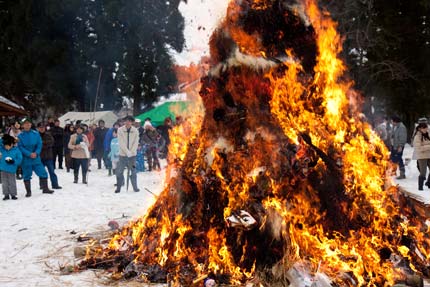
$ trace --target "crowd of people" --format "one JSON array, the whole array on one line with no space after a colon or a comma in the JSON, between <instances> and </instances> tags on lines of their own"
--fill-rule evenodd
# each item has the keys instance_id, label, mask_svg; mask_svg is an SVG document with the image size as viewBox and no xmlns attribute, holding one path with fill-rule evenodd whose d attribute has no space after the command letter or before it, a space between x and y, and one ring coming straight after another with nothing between
<instances>
[{"instance_id":1,"label":"crowd of people","mask_svg":"<svg viewBox=\"0 0 430 287\"><path fill-rule=\"evenodd\" d=\"M395 179L401 180L406 178L405 169L405 164L403 160L403 154L404 148L408 140L408 135L406 127L398 116L393 116L390 122L385 118L380 118L375 129L390 151L390 159L396 166L396 170L393 170L393 175L395 174L398 167L400 173ZM430 169L430 137L428 131L428 118L420 118L416 124L412 134L411 143L413 150L412 160L413 159L417 161L417 168L419 172L418 183L418 190L423 190L424 185L430 188L430 171L427 178L427 169Z\"/></svg>"},{"instance_id":2,"label":"crowd of people","mask_svg":"<svg viewBox=\"0 0 430 287\"><path fill-rule=\"evenodd\" d=\"M32 196L31 183L33 172L39 177L39 186L43 193L52 194L55 189L61 189L55 170L65 168L68 172L73 171L75 185L79 182L79 172L83 185L88 183L88 174L92 157L96 160L98 169L106 168L108 176L116 175L115 193L119 193L125 184L124 171L127 170L127 188L130 182L134 191L138 193L137 172L161 170L159 156L167 157L167 148L170 143L169 130L173 127L171 118L166 118L163 125L156 128L151 124L151 119L145 119L144 124L130 116L128 116L114 123L112 127L106 127L103 120L89 126L78 121L74 123L67 123L63 129L58 119L49 118L47 122L40 122L35 125L30 118L26 117L10 125L4 133L0 141L0 174L3 188L4 200L17 199L17 193L16 180L23 179L27 197ZM386 118L378 118L374 129L390 150L390 159L396 166L393 175L397 175L397 167L400 173L396 178L400 180L406 178L403 151L408 140L407 129L399 117L393 116L390 121ZM423 190L424 184L430 188L430 172L427 178L427 168L430 168L430 137L428 131L428 122L426 118L421 118L416 125L411 141L414 149L413 158L417 160L417 167L419 171L418 184L418 189ZM51 188L47 185L49 177Z\"/></svg>"},{"instance_id":3,"label":"crowd of people","mask_svg":"<svg viewBox=\"0 0 430 287\"><path fill-rule=\"evenodd\" d=\"M65 168L67 172L73 171L74 183L78 184L80 172L82 184L88 184L88 174L92 158L96 159L98 169L106 168L109 176L116 175L115 193L119 193L123 185L130 182L135 192L140 192L137 183L137 173L145 171L157 171L161 170L159 155L166 156L169 143L169 130L173 127L171 118L166 118L163 125L156 129L149 118L142 123L131 116L127 116L123 119L119 120L111 127L106 127L103 120L89 126L78 121L74 123L67 123L63 129L58 119L49 118L47 122L40 122L35 125L30 118L26 117L13 123L4 133L0 141L0 172L4 196L3 200L17 199L17 191L16 180L23 179L27 198L32 196L31 183L33 172L39 177L39 186L43 193L52 194L55 189L61 189L55 170ZM127 183L124 177L124 172L127 168ZM48 185L48 176L51 184L51 189Z\"/></svg>"}]
</instances>

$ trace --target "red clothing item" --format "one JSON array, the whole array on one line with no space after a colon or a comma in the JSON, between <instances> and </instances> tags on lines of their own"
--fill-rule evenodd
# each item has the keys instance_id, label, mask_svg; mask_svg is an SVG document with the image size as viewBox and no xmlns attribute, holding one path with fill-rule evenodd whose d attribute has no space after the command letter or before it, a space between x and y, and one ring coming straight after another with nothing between
<instances>
[{"instance_id":1,"label":"red clothing item","mask_svg":"<svg viewBox=\"0 0 430 287\"><path fill-rule=\"evenodd\" d=\"M94 149L94 143L93 145L95 138L95 137L92 131L91 132L87 132L86 135L88 139L90 145L89 146L89 151L93 151Z\"/></svg>"}]
</instances>

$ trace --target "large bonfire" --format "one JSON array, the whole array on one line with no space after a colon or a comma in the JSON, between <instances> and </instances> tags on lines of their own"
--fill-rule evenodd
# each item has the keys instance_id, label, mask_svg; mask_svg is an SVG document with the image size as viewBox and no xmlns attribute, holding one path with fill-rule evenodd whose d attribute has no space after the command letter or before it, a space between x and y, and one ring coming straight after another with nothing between
<instances>
[{"instance_id":1,"label":"large bonfire","mask_svg":"<svg viewBox=\"0 0 430 287\"><path fill-rule=\"evenodd\" d=\"M240 284L251 281L270 282L267 286L287 285L305 273L310 277L322 273L336 286L387 286L404 276L406 270L427 275L429 252L428 228L407 206L396 188L388 186L385 174L389 164L387 150L368 124L362 121L359 112L359 98L343 75L345 67L337 55L341 49L341 41L334 22L324 13L320 13L316 1L254 0L238 0L230 2L225 19L211 37L211 70L201 81L200 97L205 113L194 112L173 133L165 188L145 216L130 223L114 236L108 245L94 245L89 248L89 255L80 265L87 268L111 268L117 277L134 277L153 282L169 282L177 286L191 286L201 278L210 277L221 283ZM405 268L398 270L395 258L403 260Z\"/></svg>"}]
</instances>

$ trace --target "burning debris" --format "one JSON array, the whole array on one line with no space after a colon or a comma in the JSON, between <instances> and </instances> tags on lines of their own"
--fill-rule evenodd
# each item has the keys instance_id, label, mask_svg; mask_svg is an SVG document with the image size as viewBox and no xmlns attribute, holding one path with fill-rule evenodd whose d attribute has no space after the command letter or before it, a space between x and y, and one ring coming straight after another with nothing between
<instances>
[{"instance_id":1,"label":"burning debris","mask_svg":"<svg viewBox=\"0 0 430 287\"><path fill-rule=\"evenodd\" d=\"M202 81L200 95L205 111L204 117L196 114L177 128L172 140L166 188L146 215L118 231L108 244L94 242L88 249L87 258L79 264L81 268L103 268L112 271L115 278L135 278L150 282L169 282L174 286L212 286L216 284L247 284L258 286L388 286L415 274L428 276L429 250L428 227L423 216L417 214L394 186L385 188L388 153L383 144L367 124L361 121L358 107L351 105L360 99L351 91L351 83L342 80L345 67L337 57L341 44L333 22L311 1L243 0L230 2L226 18L211 38L212 71Z\"/></svg>"}]
</instances>

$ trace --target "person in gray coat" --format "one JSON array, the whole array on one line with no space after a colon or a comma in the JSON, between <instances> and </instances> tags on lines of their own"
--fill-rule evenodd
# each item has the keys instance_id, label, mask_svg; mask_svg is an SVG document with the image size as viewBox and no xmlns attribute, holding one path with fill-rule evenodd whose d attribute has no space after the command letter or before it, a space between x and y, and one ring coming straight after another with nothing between
<instances>
[{"instance_id":1,"label":"person in gray coat","mask_svg":"<svg viewBox=\"0 0 430 287\"><path fill-rule=\"evenodd\" d=\"M405 166L403 160L403 152L405 145L407 142L407 130L404 124L403 124L398 116L393 116L392 119L393 128L391 136L391 154L390 158L392 162L398 165L400 171L400 175L396 179L406 179L405 172Z\"/></svg>"},{"instance_id":2,"label":"person in gray coat","mask_svg":"<svg viewBox=\"0 0 430 287\"><path fill-rule=\"evenodd\" d=\"M132 116L128 116L124 119L126 124L117 130L117 135L119 147L119 160L116 169L116 173L117 183L115 193L119 193L124 182L124 169L127 168L128 170L127 174L129 175L131 171L131 177L127 176L127 182L129 178L135 192L139 192L140 191L137 185L136 164L136 160L137 150L139 142L139 133L137 129L133 126L135 120Z\"/></svg>"}]
</instances>

